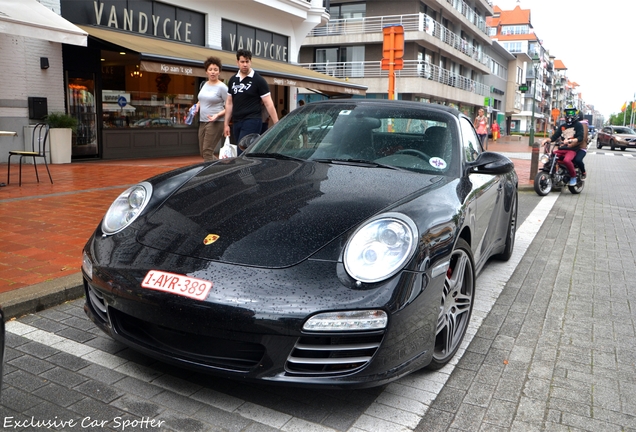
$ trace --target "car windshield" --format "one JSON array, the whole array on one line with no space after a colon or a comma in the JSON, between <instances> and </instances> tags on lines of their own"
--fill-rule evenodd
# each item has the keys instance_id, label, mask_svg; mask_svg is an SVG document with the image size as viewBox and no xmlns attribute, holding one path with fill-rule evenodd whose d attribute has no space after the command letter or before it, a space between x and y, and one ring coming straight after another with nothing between
<instances>
[{"instance_id":1,"label":"car windshield","mask_svg":"<svg viewBox=\"0 0 636 432\"><path fill-rule=\"evenodd\" d=\"M618 127L614 128L614 133L619 134L636 134L636 132L635 131L627 127Z\"/></svg>"},{"instance_id":2,"label":"car windshield","mask_svg":"<svg viewBox=\"0 0 636 432\"><path fill-rule=\"evenodd\" d=\"M456 151L453 144L458 142L456 123L452 115L443 111L389 103L379 104L313 103L293 111L286 116L244 153L248 157L285 157L325 163L348 164L373 168L390 168L445 175L450 175Z\"/></svg>"}]
</instances>

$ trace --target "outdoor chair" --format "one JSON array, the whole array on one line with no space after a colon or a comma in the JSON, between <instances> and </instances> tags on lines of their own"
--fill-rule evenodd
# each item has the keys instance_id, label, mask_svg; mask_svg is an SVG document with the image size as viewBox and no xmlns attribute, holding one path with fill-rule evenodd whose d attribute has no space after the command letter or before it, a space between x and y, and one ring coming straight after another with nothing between
<instances>
[{"instance_id":1,"label":"outdoor chair","mask_svg":"<svg viewBox=\"0 0 636 432\"><path fill-rule=\"evenodd\" d=\"M53 184L52 177L48 165L46 157L46 150L49 139L49 128L47 124L43 123L39 123L34 126L31 143L32 151L24 150L13 150L9 151L8 164L8 173L7 186L10 182L11 156L19 156L19 186L21 186L22 166L22 159L32 157L37 180L39 184L39 178L36 160L36 158L43 158L51 183Z\"/></svg>"}]
</instances>

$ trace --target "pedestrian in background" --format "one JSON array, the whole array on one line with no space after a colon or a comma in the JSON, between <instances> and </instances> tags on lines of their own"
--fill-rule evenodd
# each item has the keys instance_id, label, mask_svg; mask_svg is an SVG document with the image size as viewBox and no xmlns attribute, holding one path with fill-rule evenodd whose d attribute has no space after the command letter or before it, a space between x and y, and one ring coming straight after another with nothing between
<instances>
[{"instance_id":1,"label":"pedestrian in background","mask_svg":"<svg viewBox=\"0 0 636 432\"><path fill-rule=\"evenodd\" d=\"M268 129L270 116L265 105L264 105L261 100L262 121L262 125L261 129L260 134L262 134Z\"/></svg>"},{"instance_id":2,"label":"pedestrian in background","mask_svg":"<svg viewBox=\"0 0 636 432\"><path fill-rule=\"evenodd\" d=\"M484 109L478 109L478 115L474 121L474 125L480 140L482 147L484 147L488 132L488 120L484 113Z\"/></svg>"},{"instance_id":3,"label":"pedestrian in background","mask_svg":"<svg viewBox=\"0 0 636 432\"><path fill-rule=\"evenodd\" d=\"M216 57L209 57L204 63L204 67L208 79L200 88L196 110L199 114L199 127L198 134L200 153L205 162L216 160L215 149L220 142L224 132L224 126L225 104L228 97L228 88L226 84L219 80L222 64L220 59Z\"/></svg>"},{"instance_id":4,"label":"pedestrian in background","mask_svg":"<svg viewBox=\"0 0 636 432\"><path fill-rule=\"evenodd\" d=\"M237 62L239 69L238 73L230 78L228 82L228 96L225 108L225 119L224 132L225 136L230 136L230 120L233 124L233 134L237 145L244 136L254 133L260 134L263 124L261 102L263 103L273 124L278 123L278 118L267 82L251 67L252 54L249 50L239 49L236 54Z\"/></svg>"},{"instance_id":5,"label":"pedestrian in background","mask_svg":"<svg viewBox=\"0 0 636 432\"><path fill-rule=\"evenodd\" d=\"M496 142L499 137L500 129L500 127L498 123L496 121L494 124L493 122L492 129L491 127L493 137L493 141Z\"/></svg>"}]
</instances>

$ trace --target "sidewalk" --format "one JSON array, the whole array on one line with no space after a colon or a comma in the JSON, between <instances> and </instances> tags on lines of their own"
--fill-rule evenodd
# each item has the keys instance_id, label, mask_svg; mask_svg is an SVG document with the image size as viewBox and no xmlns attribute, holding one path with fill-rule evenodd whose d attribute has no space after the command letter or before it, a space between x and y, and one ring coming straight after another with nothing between
<instances>
[{"instance_id":1,"label":"sidewalk","mask_svg":"<svg viewBox=\"0 0 636 432\"><path fill-rule=\"evenodd\" d=\"M7 317L15 316L39 310L82 295L81 278L81 253L83 247L114 199L126 188L154 175L183 166L201 162L200 156L108 161L88 161L49 166L54 183L50 184L45 167L38 166L41 183L37 183L32 165L23 165L22 186L18 186L18 164L12 165L11 184L0 188L0 296L0 303ZM533 188L529 178L531 149L526 138L504 137L495 143L491 139L487 144L489 151L501 152L513 160L519 179L519 189ZM7 164L0 164L0 179L6 182Z\"/></svg>"}]
</instances>

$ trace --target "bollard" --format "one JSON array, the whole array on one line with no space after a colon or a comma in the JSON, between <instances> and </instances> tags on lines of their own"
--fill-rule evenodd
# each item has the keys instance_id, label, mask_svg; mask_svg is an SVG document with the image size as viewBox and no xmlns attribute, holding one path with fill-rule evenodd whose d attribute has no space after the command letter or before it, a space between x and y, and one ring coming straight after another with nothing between
<instances>
[{"instance_id":1,"label":"bollard","mask_svg":"<svg viewBox=\"0 0 636 432\"><path fill-rule=\"evenodd\" d=\"M538 170L539 150L540 146L539 142L535 141L532 145L531 159L530 172L530 176L529 180L533 182Z\"/></svg>"}]
</instances>

